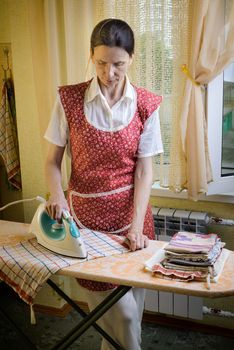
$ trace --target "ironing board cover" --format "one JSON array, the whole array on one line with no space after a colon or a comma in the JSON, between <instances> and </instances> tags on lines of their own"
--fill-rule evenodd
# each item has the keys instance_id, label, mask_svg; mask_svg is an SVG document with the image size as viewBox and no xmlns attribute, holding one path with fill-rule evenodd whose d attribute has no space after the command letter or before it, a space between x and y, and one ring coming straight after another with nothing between
<instances>
[{"instance_id":1,"label":"ironing board cover","mask_svg":"<svg viewBox=\"0 0 234 350\"><path fill-rule=\"evenodd\" d=\"M7 283L26 303L32 305L35 298L40 289L50 276L62 268L89 260L112 255L125 253L129 250L124 237L111 234L106 234L86 229L82 229L80 232L86 246L87 252L88 254L86 259L73 258L54 253L40 245L35 238L23 241L15 245L6 245L0 247L0 279Z\"/></svg>"}]
</instances>

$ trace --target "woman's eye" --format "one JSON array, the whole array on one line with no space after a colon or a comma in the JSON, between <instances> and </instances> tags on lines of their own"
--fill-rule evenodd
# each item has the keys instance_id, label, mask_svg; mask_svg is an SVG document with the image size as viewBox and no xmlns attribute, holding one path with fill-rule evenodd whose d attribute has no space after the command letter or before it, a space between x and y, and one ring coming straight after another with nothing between
<instances>
[{"instance_id":1,"label":"woman's eye","mask_svg":"<svg viewBox=\"0 0 234 350\"><path fill-rule=\"evenodd\" d=\"M116 67L120 67L124 65L124 62L119 62L115 64Z\"/></svg>"}]
</instances>

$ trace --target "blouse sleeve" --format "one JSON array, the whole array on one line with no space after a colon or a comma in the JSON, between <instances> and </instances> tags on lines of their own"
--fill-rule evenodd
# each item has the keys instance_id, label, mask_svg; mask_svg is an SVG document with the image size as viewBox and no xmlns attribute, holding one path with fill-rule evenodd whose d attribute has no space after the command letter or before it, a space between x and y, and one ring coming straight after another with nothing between
<instances>
[{"instance_id":1,"label":"blouse sleeve","mask_svg":"<svg viewBox=\"0 0 234 350\"><path fill-rule=\"evenodd\" d=\"M69 143L68 126L64 111L60 99L59 94L56 99L49 124L44 136L46 140L47 140L52 143L59 146L64 147Z\"/></svg>"},{"instance_id":2,"label":"blouse sleeve","mask_svg":"<svg viewBox=\"0 0 234 350\"><path fill-rule=\"evenodd\" d=\"M140 158L152 156L162 153L163 153L163 146L162 144L161 133L159 115L159 107L157 110L152 113L145 123L143 132L141 135L140 141L137 154L137 157Z\"/></svg>"}]
</instances>

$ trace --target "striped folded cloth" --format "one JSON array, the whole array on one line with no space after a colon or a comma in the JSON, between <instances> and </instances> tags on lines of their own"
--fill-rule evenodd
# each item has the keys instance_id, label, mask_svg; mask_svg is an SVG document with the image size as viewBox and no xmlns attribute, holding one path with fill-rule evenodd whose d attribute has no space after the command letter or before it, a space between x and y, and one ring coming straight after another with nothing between
<instances>
[{"instance_id":1,"label":"striped folded cloth","mask_svg":"<svg viewBox=\"0 0 234 350\"><path fill-rule=\"evenodd\" d=\"M183 231L177 233L172 237L170 241L164 249L167 251L181 253L199 253L208 254L219 239L218 235L213 233L209 234L201 234Z\"/></svg>"},{"instance_id":2,"label":"striped folded cloth","mask_svg":"<svg viewBox=\"0 0 234 350\"><path fill-rule=\"evenodd\" d=\"M38 292L50 276L62 268L89 260L117 254L121 254L130 251L126 243L125 237L112 234L107 234L81 228L80 233L85 244L88 255L86 259L81 259L69 257L52 252L39 244L35 238L23 241L15 245L10 245L0 246L0 279L5 282L14 289L17 294L27 303L32 305L35 298Z\"/></svg>"},{"instance_id":3,"label":"striped folded cloth","mask_svg":"<svg viewBox=\"0 0 234 350\"><path fill-rule=\"evenodd\" d=\"M165 267L160 263L159 263L152 266L152 271L154 276L160 278L173 280L181 282L188 282L193 280L200 281L207 280L207 272L205 271L201 271L193 270L185 271L184 269L180 270L176 268L172 269L172 268L169 269Z\"/></svg>"},{"instance_id":4,"label":"striped folded cloth","mask_svg":"<svg viewBox=\"0 0 234 350\"><path fill-rule=\"evenodd\" d=\"M197 266L212 266L215 262L219 256L222 250L225 245L225 243L218 240L211 249L208 254L202 253L177 253L168 251L167 250L165 254L166 260L165 258L165 263L167 262L177 264L188 265L196 267Z\"/></svg>"}]
</instances>

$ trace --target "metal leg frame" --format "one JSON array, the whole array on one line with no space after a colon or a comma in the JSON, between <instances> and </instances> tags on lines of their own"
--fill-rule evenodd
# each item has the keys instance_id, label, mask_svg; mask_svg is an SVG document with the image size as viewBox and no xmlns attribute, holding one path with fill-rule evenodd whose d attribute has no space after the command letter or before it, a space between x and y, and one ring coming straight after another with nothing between
<instances>
[{"instance_id":1,"label":"metal leg frame","mask_svg":"<svg viewBox=\"0 0 234 350\"><path fill-rule=\"evenodd\" d=\"M114 348L118 350L124 350L119 344L115 342L113 338L112 338L99 326L95 322L113 305L132 288L128 286L119 286L109 295L93 310L88 314L87 314L70 298L52 281L50 279L46 282L65 300L83 317L83 320L79 322L77 326L72 329L69 333L54 346L51 350L59 350L66 349L70 345L78 338L91 326L93 326L107 341L111 343Z\"/></svg>"}]
</instances>

